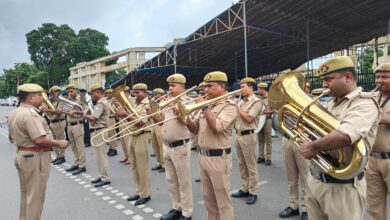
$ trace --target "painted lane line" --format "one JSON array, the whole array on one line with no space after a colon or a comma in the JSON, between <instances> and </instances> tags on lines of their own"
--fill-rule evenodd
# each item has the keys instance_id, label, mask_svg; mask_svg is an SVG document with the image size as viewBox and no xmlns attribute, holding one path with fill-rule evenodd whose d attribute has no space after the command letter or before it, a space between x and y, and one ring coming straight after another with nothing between
<instances>
[{"instance_id":1,"label":"painted lane line","mask_svg":"<svg viewBox=\"0 0 390 220\"><path fill-rule=\"evenodd\" d=\"M132 219L137 220L141 220L144 218L142 216L136 215L137 216L132 217Z\"/></svg>"},{"instance_id":2,"label":"painted lane line","mask_svg":"<svg viewBox=\"0 0 390 220\"><path fill-rule=\"evenodd\" d=\"M125 207L125 206L121 204L119 204L115 206L115 208L120 209L126 208Z\"/></svg>"},{"instance_id":3,"label":"painted lane line","mask_svg":"<svg viewBox=\"0 0 390 220\"><path fill-rule=\"evenodd\" d=\"M120 192L117 190L112 190L111 193L115 193L113 194Z\"/></svg>"},{"instance_id":4,"label":"painted lane line","mask_svg":"<svg viewBox=\"0 0 390 220\"><path fill-rule=\"evenodd\" d=\"M88 184L87 184L83 186L86 188L90 188L92 186Z\"/></svg>"},{"instance_id":5,"label":"painted lane line","mask_svg":"<svg viewBox=\"0 0 390 220\"><path fill-rule=\"evenodd\" d=\"M131 210L126 210L122 212L127 215L132 215L134 212Z\"/></svg>"},{"instance_id":6,"label":"painted lane line","mask_svg":"<svg viewBox=\"0 0 390 220\"><path fill-rule=\"evenodd\" d=\"M99 191L95 193L95 195L100 196L104 194L103 192Z\"/></svg>"},{"instance_id":7,"label":"painted lane line","mask_svg":"<svg viewBox=\"0 0 390 220\"><path fill-rule=\"evenodd\" d=\"M91 192L94 192L98 190L95 188L90 189Z\"/></svg>"},{"instance_id":8,"label":"painted lane line","mask_svg":"<svg viewBox=\"0 0 390 220\"><path fill-rule=\"evenodd\" d=\"M136 206L136 207L141 209L147 207L144 205L140 205Z\"/></svg>"},{"instance_id":9,"label":"painted lane line","mask_svg":"<svg viewBox=\"0 0 390 220\"><path fill-rule=\"evenodd\" d=\"M112 200L107 203L112 204L118 203L117 202L116 200Z\"/></svg>"},{"instance_id":10,"label":"painted lane line","mask_svg":"<svg viewBox=\"0 0 390 220\"><path fill-rule=\"evenodd\" d=\"M143 209L144 212L149 213L153 212L154 210L150 208L147 207Z\"/></svg>"},{"instance_id":11,"label":"painted lane line","mask_svg":"<svg viewBox=\"0 0 390 220\"><path fill-rule=\"evenodd\" d=\"M105 196L101 198L106 201L107 200L112 199L108 196Z\"/></svg>"},{"instance_id":12,"label":"painted lane line","mask_svg":"<svg viewBox=\"0 0 390 220\"><path fill-rule=\"evenodd\" d=\"M118 196L123 196L124 194L125 193L120 193L122 192L115 194Z\"/></svg>"},{"instance_id":13,"label":"painted lane line","mask_svg":"<svg viewBox=\"0 0 390 220\"><path fill-rule=\"evenodd\" d=\"M156 218L159 218L163 215L159 213L156 213L152 215Z\"/></svg>"}]
</instances>

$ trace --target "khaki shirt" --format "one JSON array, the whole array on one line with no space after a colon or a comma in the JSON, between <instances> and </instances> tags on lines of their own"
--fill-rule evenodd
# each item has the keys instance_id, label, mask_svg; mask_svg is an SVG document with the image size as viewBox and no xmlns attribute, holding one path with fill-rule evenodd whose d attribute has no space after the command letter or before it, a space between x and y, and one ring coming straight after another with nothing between
<instances>
[{"instance_id":1,"label":"khaki shirt","mask_svg":"<svg viewBox=\"0 0 390 220\"><path fill-rule=\"evenodd\" d=\"M32 106L27 104L21 103L20 107L19 107L9 115L9 119L8 123L11 136L16 146L29 147L40 147L32 141L42 136L46 136L51 139L53 138L50 128L45 119L39 114L39 110Z\"/></svg>"},{"instance_id":2,"label":"khaki shirt","mask_svg":"<svg viewBox=\"0 0 390 220\"><path fill-rule=\"evenodd\" d=\"M67 119L68 123L72 122L76 122L84 120L78 115L76 115L73 117L69 115L67 115ZM69 100L76 103L80 105L85 109L86 107L84 103L80 100L80 96L78 94L76 98L77 99L73 99L70 95L69 98Z\"/></svg>"},{"instance_id":3,"label":"khaki shirt","mask_svg":"<svg viewBox=\"0 0 390 220\"><path fill-rule=\"evenodd\" d=\"M179 118L171 119L173 120L167 120L169 119L177 116L175 114L173 110L174 109L164 110L164 119L169 121L164 122L163 127L163 139L170 142L190 138L191 135L190 132L185 124L181 122ZM192 99L187 96L183 96L179 98L180 102L190 104Z\"/></svg>"},{"instance_id":4,"label":"khaki shirt","mask_svg":"<svg viewBox=\"0 0 390 220\"><path fill-rule=\"evenodd\" d=\"M390 125L380 124L379 123L376 137L372 150L374 152L390 152ZM390 119L390 100L383 106L380 118L385 119L383 118ZM375 98L378 102L379 106L383 105L385 99L382 97L380 101L380 95L378 91L375 95Z\"/></svg>"},{"instance_id":5,"label":"khaki shirt","mask_svg":"<svg viewBox=\"0 0 390 220\"><path fill-rule=\"evenodd\" d=\"M265 97L261 96L260 97L260 98L263 104L262 108L264 109L271 108L270 104L269 106L268 96ZM268 118L266 119L271 119L272 117L272 113L271 115L267 116L269 115L264 115Z\"/></svg>"},{"instance_id":6,"label":"khaki shirt","mask_svg":"<svg viewBox=\"0 0 390 220\"><path fill-rule=\"evenodd\" d=\"M111 102L115 102L116 101L115 98L111 98L109 99L105 98L107 99L107 103L108 107L110 104ZM110 107L109 106L110 109L109 117L111 118L115 117L115 112L112 112Z\"/></svg>"},{"instance_id":7,"label":"khaki shirt","mask_svg":"<svg viewBox=\"0 0 390 220\"><path fill-rule=\"evenodd\" d=\"M235 128L238 134L242 131L247 130L252 130L256 129L259 122L259 115L263 105L260 99L253 94L249 97L244 98L238 103L238 107L240 111L244 111L245 112L254 119L251 123L246 122L246 121L239 116L236 122L235 127Z\"/></svg>"},{"instance_id":8,"label":"khaki shirt","mask_svg":"<svg viewBox=\"0 0 390 220\"><path fill-rule=\"evenodd\" d=\"M236 120L238 116L238 108L235 102L231 100L223 100L210 106L210 109L215 116L217 117L216 122L216 127L217 131L215 133L208 125L206 119L202 110L199 116L195 121L199 126L198 137L198 144L200 148L205 149L223 149L230 148L231 146L232 129Z\"/></svg>"},{"instance_id":9,"label":"khaki shirt","mask_svg":"<svg viewBox=\"0 0 390 220\"><path fill-rule=\"evenodd\" d=\"M53 100L52 102L54 106L56 109L57 110L58 110L58 106L60 102L58 101L60 100ZM65 119L66 115L67 114L61 114L54 120Z\"/></svg>"},{"instance_id":10,"label":"khaki shirt","mask_svg":"<svg viewBox=\"0 0 390 220\"><path fill-rule=\"evenodd\" d=\"M134 98L134 107L138 113L139 117L139 118L143 117L147 115L145 109L149 105L149 101L148 97L146 97L139 103L137 103ZM132 128L140 129L140 128L144 127L149 126L151 122L150 118L145 118L140 120L144 123L146 124L141 127L137 126L139 125L132 126L131 130L133 130ZM142 131L131 134L133 135L139 135L141 132ZM144 131L151 131L151 128L147 128L149 129L145 129ZM136 120L138 120L137 118ZM132 121L131 122L132 124Z\"/></svg>"},{"instance_id":11,"label":"khaki shirt","mask_svg":"<svg viewBox=\"0 0 390 220\"><path fill-rule=\"evenodd\" d=\"M101 98L101 99L97 101L96 106L95 104L93 108L93 112L92 117L93 115L96 119L96 121L94 122L90 122L90 128L98 128L107 127L107 125L109 118L110 110L108 106L108 102L107 102L106 98Z\"/></svg>"},{"instance_id":12,"label":"khaki shirt","mask_svg":"<svg viewBox=\"0 0 390 220\"><path fill-rule=\"evenodd\" d=\"M335 129L343 134L348 136L351 140L351 143L354 143L362 137L368 151L371 149L374 142L377 128L379 110L375 101L370 93L362 92L362 87L358 87L342 98L335 99L328 105L328 109L336 119L340 120L340 125ZM343 147L344 155L344 163L349 164L352 156L352 152L350 147ZM334 150L330 153L335 156L336 154ZM314 162L312 162L313 166Z\"/></svg>"}]
</instances>

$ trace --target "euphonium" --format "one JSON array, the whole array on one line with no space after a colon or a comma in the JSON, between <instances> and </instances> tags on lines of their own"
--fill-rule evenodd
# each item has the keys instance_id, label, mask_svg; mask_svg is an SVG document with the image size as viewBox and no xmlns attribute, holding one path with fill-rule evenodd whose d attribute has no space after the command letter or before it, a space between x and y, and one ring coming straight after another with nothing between
<instances>
[{"instance_id":1,"label":"euphonium","mask_svg":"<svg viewBox=\"0 0 390 220\"><path fill-rule=\"evenodd\" d=\"M305 78L300 72L291 72L279 76L273 83L270 89L269 98L269 102L272 107L278 111L278 120L281 130L295 142L299 146L297 138L309 141L314 141L325 136L337 128L340 123L334 116L323 107L316 102L319 97L314 100L304 93L303 89L305 84ZM312 159L323 171L335 178L344 180L352 178L361 172L364 168L367 162L367 150L363 140L361 139L353 144L350 149L345 147L334 151L325 152L321 152L314 156ZM351 150L352 159L348 164L344 162L344 156L345 150Z\"/></svg>"},{"instance_id":2,"label":"euphonium","mask_svg":"<svg viewBox=\"0 0 390 220\"><path fill-rule=\"evenodd\" d=\"M49 99L46 93L44 92L42 92L43 101L42 106L43 107L53 110L57 110L56 109ZM47 112L45 112L46 115L49 120L54 120L59 116L57 115L51 114Z\"/></svg>"},{"instance_id":3,"label":"euphonium","mask_svg":"<svg viewBox=\"0 0 390 220\"><path fill-rule=\"evenodd\" d=\"M110 109L115 112L119 110L121 105L127 113L135 116L138 117L139 115L137 111L130 102L125 93L125 85L120 85L114 89L112 93L112 97L114 97L116 101L114 101L110 102ZM133 131L139 128L138 127L135 123L134 125L127 128L128 130Z\"/></svg>"}]
</instances>

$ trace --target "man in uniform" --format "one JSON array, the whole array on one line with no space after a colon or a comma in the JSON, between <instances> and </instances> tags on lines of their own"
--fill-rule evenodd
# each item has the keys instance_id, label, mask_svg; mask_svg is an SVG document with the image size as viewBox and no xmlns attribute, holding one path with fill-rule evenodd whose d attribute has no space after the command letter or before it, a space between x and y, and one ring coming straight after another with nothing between
<instances>
[{"instance_id":1,"label":"man in uniform","mask_svg":"<svg viewBox=\"0 0 390 220\"><path fill-rule=\"evenodd\" d=\"M120 139L122 147L124 154L124 159L123 159L118 162L125 164L123 165L130 165L129 154L130 142L131 136L129 135L124 135L128 132L127 129L123 131L122 131L124 128L124 126L120 126L119 129L120 135L122 136ZM132 105L134 104L134 101L130 94L130 90L128 86L125 86L124 92L126 96L129 100ZM121 125L123 123L122 121ZM120 120L119 118L118 120Z\"/></svg>"},{"instance_id":2,"label":"man in uniform","mask_svg":"<svg viewBox=\"0 0 390 220\"><path fill-rule=\"evenodd\" d=\"M84 141L85 147L90 147L91 145L90 141L89 124L88 120L83 120L84 137ZM80 101L85 105L83 106L88 106L88 108L92 107L92 105L91 100L87 100L87 90L85 89L80 89L79 91Z\"/></svg>"},{"instance_id":3,"label":"man in uniform","mask_svg":"<svg viewBox=\"0 0 390 220\"><path fill-rule=\"evenodd\" d=\"M238 198L245 197L248 205L254 204L257 200L258 186L258 170L256 162L256 157L257 137L254 131L258 124L259 120L258 116L262 108L262 101L254 95L254 88L257 82L252 78L248 77L241 80L241 94L242 100L238 103L239 111L239 117L236 122L235 127L237 134L237 140L236 144L238 161L239 162L240 174L243 184L241 189L231 194L232 197Z\"/></svg>"},{"instance_id":4,"label":"man in uniform","mask_svg":"<svg viewBox=\"0 0 390 220\"><path fill-rule=\"evenodd\" d=\"M258 86L258 94L260 97L265 108L265 110L260 111L260 114L265 115L266 115L266 121L262 129L263 130L260 130L258 134L259 148L259 156L257 160L257 163L264 163L265 167L271 165L272 161L271 162L272 150L272 115L274 111L273 111L269 105L268 100L268 84L266 83L259 83ZM264 153L265 149L266 151L264 156ZM265 147L266 149L263 148Z\"/></svg>"},{"instance_id":5,"label":"man in uniform","mask_svg":"<svg viewBox=\"0 0 390 220\"><path fill-rule=\"evenodd\" d=\"M166 177L168 189L172 202L172 209L166 214L161 217L161 220L177 220L175 219L187 220L191 219L193 211L193 203L192 188L190 170L190 160L191 154L190 137L190 133L184 121L179 118L177 118L163 122L163 137L164 141L163 145L164 161L166 172ZM169 94L172 99L185 92L185 88L186 78L181 74L177 73L168 77L167 81L169 84ZM164 117L163 117L154 121L160 122L165 118L166 120L175 117L178 113L177 109L175 108L164 111ZM178 101L184 103L188 103L192 100L186 96L181 96ZM173 105L177 103L169 103Z\"/></svg>"},{"instance_id":6,"label":"man in uniform","mask_svg":"<svg viewBox=\"0 0 390 220\"><path fill-rule=\"evenodd\" d=\"M163 144L162 127L162 123L152 127L152 145L155 157L156 157L157 164L156 166L151 169L153 170L157 170L160 172L164 172L165 170L164 166L163 149ZM164 94L164 90L160 88L155 88L153 91L153 100L157 102L158 103L160 103L160 99Z\"/></svg>"},{"instance_id":7,"label":"man in uniform","mask_svg":"<svg viewBox=\"0 0 390 220\"><path fill-rule=\"evenodd\" d=\"M83 118L82 119L83 112L79 111L69 110L67 114L67 120L68 124L67 129L69 141L71 142L72 148L74 155L75 160L75 164L66 170L68 172L73 172L72 175L77 175L83 172L86 172L86 157L84 143L84 136L83 138L84 133ZM77 93L77 87L73 84L69 84L66 88L69 96L69 100L78 104L85 108L85 106L80 100L80 98Z\"/></svg>"},{"instance_id":8,"label":"man in uniform","mask_svg":"<svg viewBox=\"0 0 390 220\"><path fill-rule=\"evenodd\" d=\"M109 149L107 153L107 155L111 157L117 155L117 153L116 146L117 148L116 140L113 140L108 143L109 147ZM110 111L109 119L108 122L107 127L110 127L116 123L115 116L115 114L114 113ZM113 98L111 94L112 94L113 90L111 89L106 89L105 92L105 96L107 100L107 101L111 101ZM110 129L110 131L108 134L109 137L112 137L116 135L116 130L114 129Z\"/></svg>"},{"instance_id":9,"label":"man in uniform","mask_svg":"<svg viewBox=\"0 0 390 220\"><path fill-rule=\"evenodd\" d=\"M58 106L59 100L58 100L60 93L60 89L58 86L54 86L49 89L49 92L51 96L52 103L56 109L55 110L49 109L42 109L41 108L42 112L46 112L58 116L54 119L50 121L50 127L52 131L54 139L57 140L65 140L65 129L66 127L65 114L64 114L58 110ZM57 147L53 149L55 150L56 158L53 162L52 160L53 165L57 165L61 164L65 162L65 149L63 148Z\"/></svg>"},{"instance_id":10,"label":"man in uniform","mask_svg":"<svg viewBox=\"0 0 390 220\"><path fill-rule=\"evenodd\" d=\"M199 117L193 121L187 117L187 126L192 133L198 134L198 144L200 149L198 159L200 166L200 172L203 196L207 213L208 220L230 220L234 219L234 211L230 194L230 179L232 168L231 141L233 127L238 115L238 108L235 102L227 98L210 105L204 106ZM215 71L207 74L204 79L206 86L206 91L209 99L215 98L227 94L227 77L225 73L219 71Z\"/></svg>"},{"instance_id":11,"label":"man in uniform","mask_svg":"<svg viewBox=\"0 0 390 220\"><path fill-rule=\"evenodd\" d=\"M328 60L319 67L318 74L323 82L323 87L331 89L330 95L336 98L329 104L328 109L340 123L333 131L318 140L311 142L306 142L302 140L297 140L300 144L299 152L307 159L311 159L313 156L322 151L330 151L330 156L334 156L338 154L333 150L342 150L344 153L343 163L348 165L351 161L351 151L354 150L351 145L362 138L367 149L371 149L375 139L379 112L378 107L371 93L362 92L362 88L357 86L355 69L352 59L347 56L337 56ZM308 209L309 219L347 219L362 220L364 213L364 205L366 190L366 184L364 178L364 171L350 179L342 180L335 178L324 172L313 162L311 162L310 173L307 184L308 204Z\"/></svg>"},{"instance_id":12,"label":"man in uniform","mask_svg":"<svg viewBox=\"0 0 390 220\"><path fill-rule=\"evenodd\" d=\"M43 102L42 94L43 90L41 86L34 84L24 84L18 87L18 98L21 104L18 108L9 115L9 134L10 142L17 146L17 151L15 157L15 166L18 171L19 176L21 193L20 212L19 219L40 219L45 198L46 186L50 171L50 153L51 147L59 147L64 148L68 145L68 141L64 140L54 140L52 134L46 121L40 114L38 108Z\"/></svg>"},{"instance_id":13,"label":"man in uniform","mask_svg":"<svg viewBox=\"0 0 390 220\"><path fill-rule=\"evenodd\" d=\"M151 134L151 129L145 129L145 130L134 132L131 136L129 152L131 164L131 168L136 186L136 194L128 197L127 201L136 201L135 204L136 206L144 204L150 200L149 181L148 154L148 146L150 142ZM147 85L143 83L138 83L133 86L135 97L135 104L134 106L140 117L146 116L145 108L147 108L149 103L147 89ZM138 120L136 116L131 116L127 119L130 121L136 120L136 125L140 128L149 124L147 119ZM121 110L116 113L116 116L121 117L125 117L129 116L128 113L123 110Z\"/></svg>"},{"instance_id":14,"label":"man in uniform","mask_svg":"<svg viewBox=\"0 0 390 220\"><path fill-rule=\"evenodd\" d=\"M106 128L109 120L110 110L108 105L107 100L104 96L104 91L102 87L98 84L92 86L90 91L91 93L92 100L96 103L93 108L93 112L91 115L87 115L83 116L90 122L90 133L92 137L93 137L102 132L102 129ZM103 143L103 139L102 135L99 135L98 135L92 146L97 163L100 176L96 179L91 181L91 183L95 184L95 187L99 187L110 184L110 179L108 173L109 168L107 155L105 148L105 144L100 144L98 143ZM104 131L103 136L108 134ZM95 145L95 143L99 144L100 145Z\"/></svg>"},{"instance_id":15,"label":"man in uniform","mask_svg":"<svg viewBox=\"0 0 390 220\"><path fill-rule=\"evenodd\" d=\"M390 193L390 101L389 103L390 95L390 63L385 63L380 65L375 69L376 79L376 83L379 87L379 91L376 95L376 99L381 109L381 113L379 125L377 132L375 141L369 158L368 167L366 172L367 190L367 195L368 213L371 219L380 220L387 220L387 198Z\"/></svg>"}]
</instances>

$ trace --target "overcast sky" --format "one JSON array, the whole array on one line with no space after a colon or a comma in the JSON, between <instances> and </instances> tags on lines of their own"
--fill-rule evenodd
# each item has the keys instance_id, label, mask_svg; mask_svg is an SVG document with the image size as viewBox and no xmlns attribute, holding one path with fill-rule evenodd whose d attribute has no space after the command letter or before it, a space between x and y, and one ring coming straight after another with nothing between
<instances>
[{"instance_id":1,"label":"overcast sky","mask_svg":"<svg viewBox=\"0 0 390 220\"><path fill-rule=\"evenodd\" d=\"M0 0L0 74L6 69L13 67L15 63L30 61L25 34L41 26L42 23L68 24L77 33L79 29L90 28L98 30L106 34L110 38L108 48L110 52L122 50L131 47L154 46L162 46L176 38L185 37L214 17L225 10L238 0L113 0L109 1L99 0Z\"/></svg>"}]
</instances>

